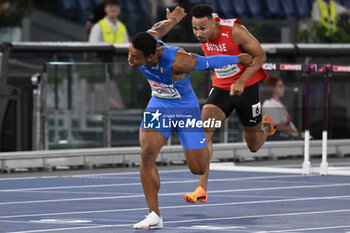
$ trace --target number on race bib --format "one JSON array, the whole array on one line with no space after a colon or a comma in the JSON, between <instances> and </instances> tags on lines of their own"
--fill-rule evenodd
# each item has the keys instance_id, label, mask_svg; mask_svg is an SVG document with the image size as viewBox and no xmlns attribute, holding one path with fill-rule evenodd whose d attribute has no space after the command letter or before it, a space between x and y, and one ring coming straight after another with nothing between
<instances>
[{"instance_id":1,"label":"number on race bib","mask_svg":"<svg viewBox=\"0 0 350 233\"><path fill-rule=\"evenodd\" d=\"M252 105L252 112L253 118L254 118L260 115L261 113L261 104L259 101L259 103Z\"/></svg>"}]
</instances>

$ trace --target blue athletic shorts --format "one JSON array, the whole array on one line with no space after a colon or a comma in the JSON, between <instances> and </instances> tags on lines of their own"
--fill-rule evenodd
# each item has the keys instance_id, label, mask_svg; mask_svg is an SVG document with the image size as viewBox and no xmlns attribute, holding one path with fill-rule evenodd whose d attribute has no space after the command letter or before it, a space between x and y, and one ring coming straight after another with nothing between
<instances>
[{"instance_id":1,"label":"blue athletic shorts","mask_svg":"<svg viewBox=\"0 0 350 233\"><path fill-rule=\"evenodd\" d=\"M201 121L200 111L197 100L194 102L183 102L168 100L164 100L156 97L152 97L144 113L142 122L140 128L151 129L155 129L158 131L168 139L170 136L173 130L175 130L184 149L199 149L207 146L204 130Z\"/></svg>"}]
</instances>

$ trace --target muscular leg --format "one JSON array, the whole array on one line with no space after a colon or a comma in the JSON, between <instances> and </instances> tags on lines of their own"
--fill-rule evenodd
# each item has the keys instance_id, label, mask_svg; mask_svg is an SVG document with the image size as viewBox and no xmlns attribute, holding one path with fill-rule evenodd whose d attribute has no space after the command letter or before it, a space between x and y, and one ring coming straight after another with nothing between
<instances>
[{"instance_id":1,"label":"muscular leg","mask_svg":"<svg viewBox=\"0 0 350 233\"><path fill-rule=\"evenodd\" d=\"M242 96L238 97L240 102L240 107L236 110L242 122L253 122L257 120L260 116L255 114L259 111L261 115L261 106L254 104L260 102L259 86L256 82L256 84L246 88ZM258 151L265 142L267 136L271 129L272 125L267 122L264 122L264 117L261 117L262 119L256 126L250 127L242 125L243 133L247 146L252 153Z\"/></svg>"},{"instance_id":2,"label":"muscular leg","mask_svg":"<svg viewBox=\"0 0 350 233\"><path fill-rule=\"evenodd\" d=\"M192 173L198 175L203 175L206 170L208 166L207 166L209 155L208 148L206 147L199 149L187 150L189 149L184 149L184 151L188 165L189 168Z\"/></svg>"},{"instance_id":3,"label":"muscular leg","mask_svg":"<svg viewBox=\"0 0 350 233\"><path fill-rule=\"evenodd\" d=\"M141 161L140 172L143 189L147 203L149 208L149 212L153 211L159 216L160 216L158 204L158 193L160 186L160 181L156 164L156 159L160 150L166 142L167 140L161 133L153 129L142 129L141 127L139 136L141 148Z\"/></svg>"},{"instance_id":4,"label":"muscular leg","mask_svg":"<svg viewBox=\"0 0 350 233\"><path fill-rule=\"evenodd\" d=\"M249 127L243 126L243 133L246 143L248 147L251 152L257 152L265 142L267 137L267 132L265 132L270 130L262 130L262 120L258 125L253 127Z\"/></svg>"},{"instance_id":5,"label":"muscular leg","mask_svg":"<svg viewBox=\"0 0 350 233\"><path fill-rule=\"evenodd\" d=\"M212 155L213 151L212 142L212 137L214 133L215 129L215 127L211 128L204 128L205 132L209 154L208 160L207 167L204 174L199 176L199 186L200 186L205 190L207 190L207 183L208 179L210 162ZM223 121L227 118L225 114L221 109L214 105L210 104L205 104L202 110L202 121L204 121L210 118L215 118L213 119Z\"/></svg>"}]
</instances>

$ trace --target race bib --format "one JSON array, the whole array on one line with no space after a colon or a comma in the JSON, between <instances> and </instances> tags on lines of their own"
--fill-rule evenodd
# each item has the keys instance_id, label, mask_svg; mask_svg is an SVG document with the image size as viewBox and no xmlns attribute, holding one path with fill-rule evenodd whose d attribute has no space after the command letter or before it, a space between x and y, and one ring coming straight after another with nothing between
<instances>
[{"instance_id":1,"label":"race bib","mask_svg":"<svg viewBox=\"0 0 350 233\"><path fill-rule=\"evenodd\" d=\"M168 99L180 99L182 98L180 94L177 89L172 85L174 84L166 84L153 81L152 80L148 80L150 84L152 91L152 96L155 96L159 98Z\"/></svg>"},{"instance_id":2,"label":"race bib","mask_svg":"<svg viewBox=\"0 0 350 233\"><path fill-rule=\"evenodd\" d=\"M261 103L259 102L256 104L252 105L252 117L254 118L260 115L261 113Z\"/></svg>"},{"instance_id":3,"label":"race bib","mask_svg":"<svg viewBox=\"0 0 350 233\"><path fill-rule=\"evenodd\" d=\"M226 78L234 75L240 72L241 71L239 67L235 64L232 64L219 68L214 69L216 73L217 78Z\"/></svg>"}]
</instances>

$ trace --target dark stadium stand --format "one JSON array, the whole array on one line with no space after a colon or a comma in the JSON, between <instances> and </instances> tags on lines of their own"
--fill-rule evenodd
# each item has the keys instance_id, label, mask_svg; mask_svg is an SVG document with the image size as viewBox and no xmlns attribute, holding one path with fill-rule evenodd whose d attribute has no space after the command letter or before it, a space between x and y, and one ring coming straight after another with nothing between
<instances>
[{"instance_id":1,"label":"dark stadium stand","mask_svg":"<svg viewBox=\"0 0 350 233\"><path fill-rule=\"evenodd\" d=\"M202 3L207 3L211 5L214 11L222 18L239 18L254 35L259 38L261 42L270 43L289 42L293 43L298 41L298 31L300 25L304 25L304 21L311 17L311 8L314 0L177 0L178 4L185 8L188 13L195 4ZM165 18L165 8L166 4L158 4L154 1L148 0L121 0L121 8L120 20L126 24L130 36L140 31L146 30L157 20L161 20ZM32 0L34 8L67 21L66 24L73 24L83 29L89 15L93 8L100 3L101 0L53 0L54 4L49 4L43 0ZM190 17L186 17L168 36L165 40L167 42L196 42L192 32ZM59 30L55 30L54 34L58 34L57 38L67 41L72 38L63 39L61 38L66 36L66 30L60 31L61 26ZM345 6L350 8L350 0L335 0ZM348 17L342 17L342 22L348 26ZM40 41L45 41L40 36L36 36L35 40ZM292 34L282 37L287 33L282 33L282 29ZM79 41L85 40L89 36L85 35ZM81 38L74 35L73 38ZM52 28L50 25L46 27ZM169 8L174 8L174 5ZM66 23L62 22L62 25Z\"/></svg>"},{"instance_id":2,"label":"dark stadium stand","mask_svg":"<svg viewBox=\"0 0 350 233\"><path fill-rule=\"evenodd\" d=\"M308 0L310 7L312 7L313 3L315 0Z\"/></svg>"},{"instance_id":3,"label":"dark stadium stand","mask_svg":"<svg viewBox=\"0 0 350 233\"><path fill-rule=\"evenodd\" d=\"M263 0L262 3L263 1L264 12L266 13L266 17L268 18L275 19L283 18L283 16L281 6L279 1L277 0Z\"/></svg>"},{"instance_id":4,"label":"dark stadium stand","mask_svg":"<svg viewBox=\"0 0 350 233\"><path fill-rule=\"evenodd\" d=\"M293 0L280 0L281 10L282 8L285 19L290 20L296 19L295 18L296 14L295 9L293 2Z\"/></svg>"},{"instance_id":5,"label":"dark stadium stand","mask_svg":"<svg viewBox=\"0 0 350 233\"><path fill-rule=\"evenodd\" d=\"M205 3L210 4L211 1L209 0L188 0L188 2L194 4L201 3Z\"/></svg>"},{"instance_id":6,"label":"dark stadium stand","mask_svg":"<svg viewBox=\"0 0 350 233\"><path fill-rule=\"evenodd\" d=\"M220 0L216 2L221 4L218 4L219 14L220 17L225 18L235 18L235 13L233 9L233 7L231 3L231 0Z\"/></svg>"},{"instance_id":7,"label":"dark stadium stand","mask_svg":"<svg viewBox=\"0 0 350 233\"><path fill-rule=\"evenodd\" d=\"M213 8L222 18L235 18L268 19L283 19L292 20L301 17L309 16L312 5L314 0L233 0L184 0L178 2L185 4L209 3ZM100 3L100 0L55 0L58 10L58 14L64 17L77 22L77 23L84 24L86 19L93 8L95 6ZM132 21L127 19L130 16L140 22L133 23L137 25L144 19L146 15L149 15L148 3L147 1L133 0L122 0L122 6L121 19L125 21ZM350 7L350 0L335 0L345 6Z\"/></svg>"},{"instance_id":8,"label":"dark stadium stand","mask_svg":"<svg viewBox=\"0 0 350 233\"><path fill-rule=\"evenodd\" d=\"M76 20L76 18L79 6L78 7L78 2L75 0L57 0L56 3L57 8L58 10L58 14L67 19L72 20Z\"/></svg>"},{"instance_id":9,"label":"dark stadium stand","mask_svg":"<svg viewBox=\"0 0 350 233\"><path fill-rule=\"evenodd\" d=\"M211 5L214 11L218 13L221 18L234 18L258 20L285 20L289 21L310 16L311 7L314 0L183 0L178 3L183 6L190 5L194 5L200 3L207 3ZM139 31L145 30L149 26L151 25L151 19L149 7L149 2L144 0L121 0L122 4L122 8L120 18L123 22L127 24L129 34L132 35ZM100 3L101 0L55 0L59 15L66 19L73 21L83 26L89 14L92 11L93 7ZM336 0L341 4L349 6L350 4L350 0ZM160 18L165 16L157 14ZM162 11L160 8L158 12Z\"/></svg>"},{"instance_id":10,"label":"dark stadium stand","mask_svg":"<svg viewBox=\"0 0 350 233\"><path fill-rule=\"evenodd\" d=\"M259 0L246 0L246 4L249 14L250 17L253 18L258 19L262 19L263 17L263 12L262 7L259 2Z\"/></svg>"},{"instance_id":11,"label":"dark stadium stand","mask_svg":"<svg viewBox=\"0 0 350 233\"><path fill-rule=\"evenodd\" d=\"M87 20L94 7L95 6L93 1L87 0L77 0L78 4L78 9L80 13L79 15L78 22L84 25Z\"/></svg>"},{"instance_id":12,"label":"dark stadium stand","mask_svg":"<svg viewBox=\"0 0 350 233\"><path fill-rule=\"evenodd\" d=\"M342 0L342 5L346 6L346 7L350 8L350 0Z\"/></svg>"},{"instance_id":13,"label":"dark stadium stand","mask_svg":"<svg viewBox=\"0 0 350 233\"><path fill-rule=\"evenodd\" d=\"M101 3L101 0L92 0L92 1L95 6Z\"/></svg>"},{"instance_id":14,"label":"dark stadium stand","mask_svg":"<svg viewBox=\"0 0 350 233\"><path fill-rule=\"evenodd\" d=\"M295 10L298 17L305 17L310 16L311 7L310 3L304 0L294 0Z\"/></svg>"},{"instance_id":15,"label":"dark stadium stand","mask_svg":"<svg viewBox=\"0 0 350 233\"><path fill-rule=\"evenodd\" d=\"M145 30L150 24L150 12L149 7L147 1L133 0L121 0L121 13L120 18L123 22L127 24L128 30L130 35L132 35L139 31ZM54 13L55 13L64 18L75 22L81 25L84 25L88 18L94 7L100 4L101 0L55 0L56 5L58 10L56 13L54 9L47 9Z\"/></svg>"},{"instance_id":16,"label":"dark stadium stand","mask_svg":"<svg viewBox=\"0 0 350 233\"><path fill-rule=\"evenodd\" d=\"M246 1L244 0L231 0L231 4L234 10L236 17L240 18L244 18L249 17L249 14L248 9L246 5Z\"/></svg>"},{"instance_id":17,"label":"dark stadium stand","mask_svg":"<svg viewBox=\"0 0 350 233\"><path fill-rule=\"evenodd\" d=\"M77 0L80 12L81 11L86 11L90 12L94 7L94 2L89 0Z\"/></svg>"},{"instance_id":18,"label":"dark stadium stand","mask_svg":"<svg viewBox=\"0 0 350 233\"><path fill-rule=\"evenodd\" d=\"M221 13L219 8L219 4L218 1L220 0L210 0L210 4L214 11L215 12L219 13L220 16Z\"/></svg>"},{"instance_id":19,"label":"dark stadium stand","mask_svg":"<svg viewBox=\"0 0 350 233\"><path fill-rule=\"evenodd\" d=\"M141 31L148 29L151 25L150 21L150 17L148 8L147 1L129 0L125 0L123 1L122 2L122 11L120 19L125 23L127 24L129 35L133 35L138 32Z\"/></svg>"}]
</instances>

